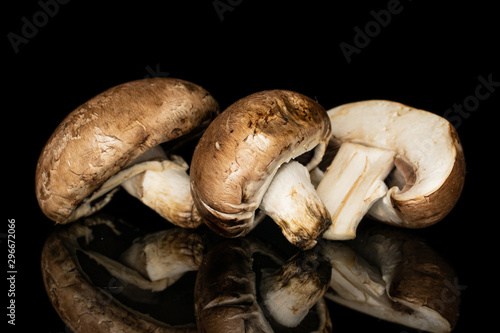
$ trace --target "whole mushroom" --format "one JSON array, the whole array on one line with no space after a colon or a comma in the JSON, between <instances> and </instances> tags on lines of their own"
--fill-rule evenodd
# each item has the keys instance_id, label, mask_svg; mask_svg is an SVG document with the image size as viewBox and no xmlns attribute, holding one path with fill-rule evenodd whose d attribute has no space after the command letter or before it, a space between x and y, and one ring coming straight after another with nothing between
<instances>
[{"instance_id":1,"label":"whole mushroom","mask_svg":"<svg viewBox=\"0 0 500 333\"><path fill-rule=\"evenodd\" d=\"M37 164L35 184L38 203L45 215L59 224L71 222L98 211L109 201L119 185L174 224L184 227L196 227L201 223L193 206L187 163L179 156L167 157L160 144L180 138L201 128L218 114L218 104L205 89L188 81L172 78L151 78L122 83L99 94L80 106L68 115L55 130L44 147Z\"/></svg>"},{"instance_id":2,"label":"whole mushroom","mask_svg":"<svg viewBox=\"0 0 500 333\"><path fill-rule=\"evenodd\" d=\"M369 100L342 105L327 111L332 124L332 134L330 145L338 148L336 155L317 186L317 192L330 212L332 219L332 226L322 235L328 239L338 240L355 238L357 225L365 215L372 218L389 224L407 228L423 228L436 223L444 218L452 209L458 200L464 184L465 172L465 163L463 151L457 132L447 120L430 112L406 106L396 102L381 100Z\"/></svg>"},{"instance_id":3,"label":"whole mushroom","mask_svg":"<svg viewBox=\"0 0 500 333\"><path fill-rule=\"evenodd\" d=\"M233 103L211 122L199 141L192 156L191 173L191 183L192 195L199 213L210 228L225 237L236 237L245 235L254 228L257 223L256 214L265 214L271 217L281 228L284 235L292 244L305 249L310 248L316 244L316 240L330 225L330 216L316 192L311 182L309 172L320 162L331 132L329 118L322 106L315 101L299 93L286 90L268 90L252 94ZM314 151L313 157L304 166L293 159L309 151Z\"/></svg>"}]
</instances>

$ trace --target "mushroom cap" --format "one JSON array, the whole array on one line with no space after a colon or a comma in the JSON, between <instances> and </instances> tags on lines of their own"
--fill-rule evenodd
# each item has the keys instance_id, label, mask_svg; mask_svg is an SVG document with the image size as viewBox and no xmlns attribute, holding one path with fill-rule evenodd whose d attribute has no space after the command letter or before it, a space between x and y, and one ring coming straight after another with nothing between
<instances>
[{"instance_id":1,"label":"mushroom cap","mask_svg":"<svg viewBox=\"0 0 500 333\"><path fill-rule=\"evenodd\" d=\"M459 198L464 184L465 172L465 161L462 147L456 130L446 119L427 111L417 109L395 102L383 100L369 100L341 105L328 111L332 126L332 134L331 141L338 145L344 142L351 142L396 151L395 170L389 176L393 181L386 197L375 203L368 213L369 217L391 224L411 228L419 228L431 225L441 220L452 210Z\"/></svg>"},{"instance_id":2,"label":"mushroom cap","mask_svg":"<svg viewBox=\"0 0 500 333\"><path fill-rule=\"evenodd\" d=\"M296 92L285 90L266 90L249 95L235 102L214 119L200 139L194 151L191 166L191 186L193 199L198 210L207 225L222 236L233 237L244 235L251 230L255 212L259 206L264 195L279 167L284 163L308 151L315 149L315 157L308 165L309 170L320 161L331 132L330 123L326 112L320 104L310 98Z\"/></svg>"},{"instance_id":3,"label":"mushroom cap","mask_svg":"<svg viewBox=\"0 0 500 333\"><path fill-rule=\"evenodd\" d=\"M36 194L39 205L46 216L59 223L67 223L72 213L84 200L97 190L109 179L137 157L150 148L188 133L215 116L218 112L218 104L206 90L195 84L175 78L150 78L120 84L99 94L77 108L67 116L54 131L42 151L37 164L35 184Z\"/></svg>"}]
</instances>

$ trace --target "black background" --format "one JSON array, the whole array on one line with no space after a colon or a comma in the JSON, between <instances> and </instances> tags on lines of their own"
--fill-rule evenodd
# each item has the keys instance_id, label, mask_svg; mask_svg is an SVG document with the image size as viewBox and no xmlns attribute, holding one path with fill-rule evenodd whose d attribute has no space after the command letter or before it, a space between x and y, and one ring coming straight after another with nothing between
<instances>
[{"instance_id":1,"label":"black background","mask_svg":"<svg viewBox=\"0 0 500 333\"><path fill-rule=\"evenodd\" d=\"M65 115L93 96L114 85L150 76L171 76L194 82L210 91L223 109L238 99L256 91L278 88L294 90L314 98L328 109L343 103L375 98L393 100L442 115L456 104L472 101L482 77L500 83L498 42L499 28L494 2L439 2L402 0L386 26L371 32L370 40L347 60L339 46L342 42L355 45L355 28L373 27L374 17L371 12L386 9L390 1L349 2L292 1L161 1L70 1L51 8L51 15L44 14L43 4L55 2L54 1L10 1L4 4L4 76L2 119L4 192L2 234L7 233L7 219L16 219L16 327L8 326L7 332L25 331L35 321L37 332L65 332L65 327L53 309L44 291L39 267L41 247L54 225L40 212L34 192L34 178L37 159L47 139ZM487 331L496 330L498 290L496 285L498 260L495 192L498 186L495 163L500 89L497 85L489 96L461 115L452 114L465 151L467 170L464 191L455 209L441 223L418 232L456 269L463 288L461 314L455 332ZM332 305L331 314L335 332L364 332L368 329L396 332L414 331L390 324ZM159 219L137 202L113 202L110 207L127 219ZM7 271L7 243L2 237L1 270ZM3 283L1 307L6 314L8 285ZM231 10L215 9L214 2L229 5ZM39 24L34 31L25 27L26 22ZM2 324L8 321L2 313Z\"/></svg>"}]
</instances>

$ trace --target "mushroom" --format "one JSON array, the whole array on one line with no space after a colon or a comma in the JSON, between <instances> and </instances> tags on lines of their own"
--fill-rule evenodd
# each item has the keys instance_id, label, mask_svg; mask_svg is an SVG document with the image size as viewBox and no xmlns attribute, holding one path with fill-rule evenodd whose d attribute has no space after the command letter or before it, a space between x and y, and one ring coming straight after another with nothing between
<instances>
[{"instance_id":1,"label":"mushroom","mask_svg":"<svg viewBox=\"0 0 500 333\"><path fill-rule=\"evenodd\" d=\"M369 100L342 105L327 111L333 126L330 145L338 147L338 151L317 187L317 192L330 212L332 219L332 225L322 236L328 239L338 240L355 238L357 225L365 214L369 217L389 224L409 228L423 228L436 223L444 218L452 209L458 200L464 183L465 165L463 150L456 131L446 119L426 111L413 108L394 102L382 100Z\"/></svg>"},{"instance_id":2,"label":"mushroom","mask_svg":"<svg viewBox=\"0 0 500 333\"><path fill-rule=\"evenodd\" d=\"M62 320L74 332L84 333L91 332L136 332L140 331L163 332L197 332L194 314L193 289L196 276L196 268L192 264L198 261L204 243L203 236L190 229L175 228L155 233L153 238L171 239L171 237L159 237L167 233L177 238L173 243L158 243L157 252L172 257L161 260L171 265L163 265L163 278L152 281L134 269L123 264L120 260L120 255L127 252L131 241L142 232L138 229L120 220L99 215L95 215L67 225L59 225L47 239L42 251L41 262L43 280L49 299ZM183 271L177 270L169 271L170 267L186 267Z\"/></svg>"},{"instance_id":3,"label":"mushroom","mask_svg":"<svg viewBox=\"0 0 500 333\"><path fill-rule=\"evenodd\" d=\"M199 213L210 228L222 236L229 237L244 236L256 226L256 214L268 214L280 226L285 237L293 244L304 249L311 248L321 234L330 224L329 214L312 186L309 173L321 160L330 135L330 121L323 107L313 100L296 92L284 90L268 90L255 93L238 100L222 112L208 127L200 139L192 156L191 171L191 188L194 201ZM292 159L313 150L314 154L305 166Z\"/></svg>"},{"instance_id":4,"label":"mushroom","mask_svg":"<svg viewBox=\"0 0 500 333\"><path fill-rule=\"evenodd\" d=\"M325 241L322 245L321 254L330 262L332 269L330 287L325 294L326 298L339 304L374 317L423 331L439 333L452 331L456 324L459 314L460 294L455 271L445 260L420 238L401 229L389 226L371 226L367 229L361 226L357 239L346 241Z\"/></svg>"},{"instance_id":5,"label":"mushroom","mask_svg":"<svg viewBox=\"0 0 500 333\"><path fill-rule=\"evenodd\" d=\"M315 264L316 257L309 254L302 256L302 251L285 262L270 245L255 238L243 237L224 241L213 247L206 255L199 269L195 285L195 309L198 329L202 332L314 332L330 332L332 327L328 311L323 295L328 285L330 273L323 265Z\"/></svg>"},{"instance_id":6,"label":"mushroom","mask_svg":"<svg viewBox=\"0 0 500 333\"><path fill-rule=\"evenodd\" d=\"M104 91L80 106L68 115L55 130L44 147L37 164L35 185L38 202L45 215L59 224L71 222L99 211L109 200L122 183L126 190L174 224L185 227L196 227L201 223L193 207L187 163L180 157L168 158L159 145L194 132L205 126L218 112L218 104L206 90L199 86L183 80L171 78L151 78L124 83Z\"/></svg>"}]
</instances>

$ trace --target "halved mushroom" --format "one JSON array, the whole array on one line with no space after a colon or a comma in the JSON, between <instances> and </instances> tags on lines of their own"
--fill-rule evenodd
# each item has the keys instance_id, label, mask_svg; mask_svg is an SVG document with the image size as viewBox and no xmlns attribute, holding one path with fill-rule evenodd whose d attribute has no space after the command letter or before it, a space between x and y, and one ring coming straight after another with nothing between
<instances>
[{"instance_id":1,"label":"halved mushroom","mask_svg":"<svg viewBox=\"0 0 500 333\"><path fill-rule=\"evenodd\" d=\"M60 317L73 332L134 332L143 331L166 332L197 332L194 311L193 291L197 268L192 264L199 261L200 249L204 243L203 236L190 229L170 229L164 232L177 235L174 243L158 243L157 251L169 256L161 261L171 263L163 266L163 278L152 281L134 269L121 263L120 254L125 252L134 238L140 235L140 231L134 227L118 220L101 216L93 216L68 225L58 226L46 241L42 253L41 262L43 279L49 298ZM176 269L170 271L170 267L185 267L182 271Z\"/></svg>"},{"instance_id":2,"label":"halved mushroom","mask_svg":"<svg viewBox=\"0 0 500 333\"><path fill-rule=\"evenodd\" d=\"M330 332L332 328L329 313L323 298L323 294L328 286L330 269L328 265L318 263L313 252L300 252L286 262L274 251L273 247L254 238L242 237L242 238L227 240L218 244L207 253L199 269L195 286L195 310L199 331L207 332Z\"/></svg>"},{"instance_id":3,"label":"halved mushroom","mask_svg":"<svg viewBox=\"0 0 500 333\"><path fill-rule=\"evenodd\" d=\"M464 182L465 164L462 147L456 131L446 119L426 111L412 108L395 102L380 100L369 100L339 106L328 111L332 126L331 146L341 147L318 185L317 192L329 210L332 217L332 226L322 235L328 239L351 239L355 237L357 225L365 214L374 219L393 225L409 228L420 228L429 226L443 219L453 208L460 196Z\"/></svg>"},{"instance_id":4,"label":"halved mushroom","mask_svg":"<svg viewBox=\"0 0 500 333\"><path fill-rule=\"evenodd\" d=\"M159 145L191 133L205 125L218 113L218 104L206 90L199 86L183 80L171 78L151 78L128 82L111 88L94 97L70 113L55 130L46 144L39 158L36 171L36 194L40 207L47 217L61 224L71 222L98 211L108 202L119 185L123 183L126 189L171 222L182 227L196 227L201 223L193 208L186 162L178 157L169 160Z\"/></svg>"},{"instance_id":5,"label":"halved mushroom","mask_svg":"<svg viewBox=\"0 0 500 333\"><path fill-rule=\"evenodd\" d=\"M243 98L232 104L210 124L198 143L193 154L191 168L191 188L196 207L208 226L222 236L229 237L243 236L256 226L256 211L267 214L278 224L289 241L295 245L306 249L314 246L318 237L330 224L329 214L311 184L308 171L313 169L321 159L330 135L330 122L324 108L313 100L296 92L281 90L271 90L255 93ZM314 149L314 156L305 166L292 160L296 157Z\"/></svg>"},{"instance_id":6,"label":"halved mushroom","mask_svg":"<svg viewBox=\"0 0 500 333\"><path fill-rule=\"evenodd\" d=\"M322 245L321 254L330 262L332 269L330 288L325 294L326 298L344 306L380 319L428 332L449 332L454 328L459 314L460 290L457 284L457 277L452 267L422 240L402 229L397 229L389 226L364 228L360 226L359 235L354 240L339 242L325 241Z\"/></svg>"}]
</instances>

